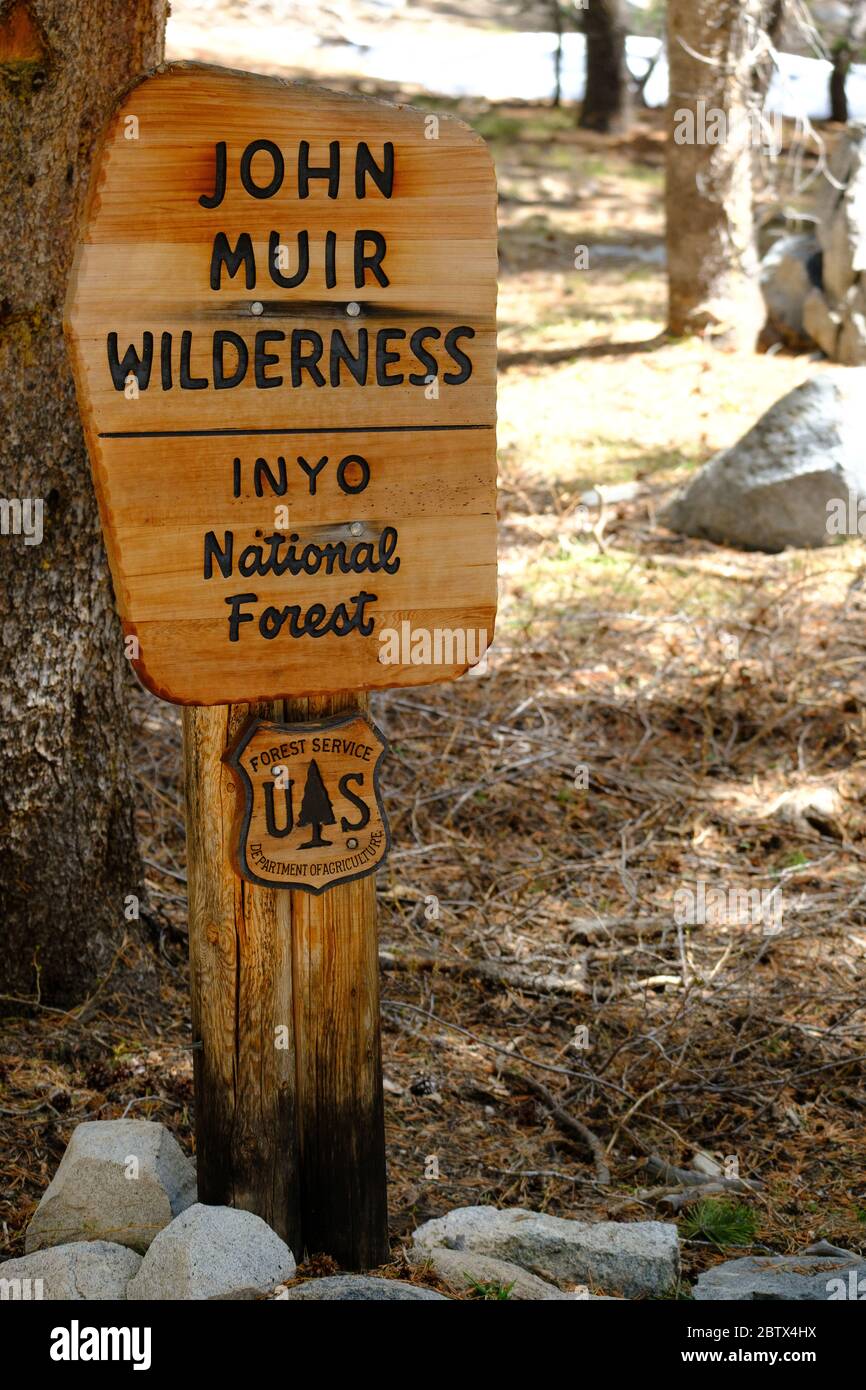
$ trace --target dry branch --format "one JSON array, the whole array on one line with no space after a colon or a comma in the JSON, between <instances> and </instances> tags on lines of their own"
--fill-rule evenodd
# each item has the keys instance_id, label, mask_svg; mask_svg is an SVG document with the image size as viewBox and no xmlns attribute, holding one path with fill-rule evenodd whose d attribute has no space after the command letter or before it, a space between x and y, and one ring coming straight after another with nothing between
<instances>
[{"instance_id":1,"label":"dry branch","mask_svg":"<svg viewBox=\"0 0 866 1390\"><path fill-rule=\"evenodd\" d=\"M609 1185L611 1180L610 1170L606 1162L603 1146L597 1136L581 1121L565 1110L548 1089L527 1075L506 1068L502 1073L503 1079L514 1088L528 1091L542 1102L559 1127L566 1133L582 1142L592 1155L599 1184Z\"/></svg>"}]
</instances>

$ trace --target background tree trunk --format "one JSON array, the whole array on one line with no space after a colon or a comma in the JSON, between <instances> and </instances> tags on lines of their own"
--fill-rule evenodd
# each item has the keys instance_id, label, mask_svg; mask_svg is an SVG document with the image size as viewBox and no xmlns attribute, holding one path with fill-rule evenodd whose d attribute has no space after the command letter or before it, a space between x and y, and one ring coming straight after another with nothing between
<instances>
[{"instance_id":1,"label":"background tree trunk","mask_svg":"<svg viewBox=\"0 0 866 1390\"><path fill-rule=\"evenodd\" d=\"M606 133L621 130L627 122L630 102L630 79L626 63L626 29L623 0L592 0L585 12L583 26L586 39L586 77L585 94L578 125L582 128Z\"/></svg>"},{"instance_id":2,"label":"background tree trunk","mask_svg":"<svg viewBox=\"0 0 866 1390\"><path fill-rule=\"evenodd\" d=\"M20 534L0 537L0 884L6 937L0 957L0 993L29 996L38 985L42 998L64 1003L81 996L109 963L123 936L125 895L140 891L130 774L129 733L124 688L128 678L61 325L66 282L96 138L121 89L162 59L167 0L126 0L121 6L97 0L9 0L0 6L0 238L3 248L0 293L0 376L5 407L0 442L0 496L44 500L44 540L28 546Z\"/></svg>"},{"instance_id":3,"label":"background tree trunk","mask_svg":"<svg viewBox=\"0 0 866 1390\"><path fill-rule=\"evenodd\" d=\"M852 60L851 50L846 45L841 45L833 51L833 60L829 86L831 111L830 118L835 122L847 124L849 114L846 87L846 83Z\"/></svg>"},{"instance_id":4,"label":"background tree trunk","mask_svg":"<svg viewBox=\"0 0 866 1390\"><path fill-rule=\"evenodd\" d=\"M786 27L791 16L791 0L764 0L763 11L760 21L772 47L760 53L753 67L753 86L754 98L760 109L763 109L775 70L775 59L772 49L778 49L783 42Z\"/></svg>"},{"instance_id":5,"label":"background tree trunk","mask_svg":"<svg viewBox=\"0 0 866 1390\"><path fill-rule=\"evenodd\" d=\"M849 114L846 85L851 66L861 56L866 34L866 11L863 6L863 0L851 0L845 32L832 47L832 68L830 77L829 90L832 120L844 124L848 122Z\"/></svg>"},{"instance_id":6,"label":"background tree trunk","mask_svg":"<svg viewBox=\"0 0 866 1390\"><path fill-rule=\"evenodd\" d=\"M557 41L554 56L554 89L552 104L555 108L559 108L561 104L562 94L563 35L563 18L559 0L554 0L551 10L551 18Z\"/></svg>"},{"instance_id":7,"label":"background tree trunk","mask_svg":"<svg viewBox=\"0 0 866 1390\"><path fill-rule=\"evenodd\" d=\"M755 108L755 47L774 6L756 0L668 0L668 47L670 78L666 180L667 247L669 278L669 330L678 335L708 330L729 341L752 347L765 318L757 277L757 258L753 219L753 157L751 116ZM710 127L711 112L723 112L726 137L714 144L702 138ZM677 112L692 112L695 138L689 143L675 143L674 132L687 126Z\"/></svg>"}]
</instances>

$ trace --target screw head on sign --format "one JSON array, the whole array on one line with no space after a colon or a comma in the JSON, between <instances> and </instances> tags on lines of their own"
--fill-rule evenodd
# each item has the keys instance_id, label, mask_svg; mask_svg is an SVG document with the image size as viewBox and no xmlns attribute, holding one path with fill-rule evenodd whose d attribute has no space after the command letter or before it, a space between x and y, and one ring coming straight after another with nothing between
<instances>
[{"instance_id":1,"label":"screw head on sign","mask_svg":"<svg viewBox=\"0 0 866 1390\"><path fill-rule=\"evenodd\" d=\"M350 523L349 530L352 535L357 536L361 534L363 528L361 523L357 521Z\"/></svg>"},{"instance_id":2,"label":"screw head on sign","mask_svg":"<svg viewBox=\"0 0 866 1390\"><path fill-rule=\"evenodd\" d=\"M253 301L250 307L250 311L252 315L257 316L262 315L264 308L262 301Z\"/></svg>"},{"instance_id":3,"label":"screw head on sign","mask_svg":"<svg viewBox=\"0 0 866 1390\"><path fill-rule=\"evenodd\" d=\"M351 850L357 849L358 845L358 840L354 837L349 837L346 841L346 847Z\"/></svg>"},{"instance_id":4,"label":"screw head on sign","mask_svg":"<svg viewBox=\"0 0 866 1390\"><path fill-rule=\"evenodd\" d=\"M346 311L349 316L355 317L361 314L361 307L359 303L355 301L350 301L346 307Z\"/></svg>"}]
</instances>

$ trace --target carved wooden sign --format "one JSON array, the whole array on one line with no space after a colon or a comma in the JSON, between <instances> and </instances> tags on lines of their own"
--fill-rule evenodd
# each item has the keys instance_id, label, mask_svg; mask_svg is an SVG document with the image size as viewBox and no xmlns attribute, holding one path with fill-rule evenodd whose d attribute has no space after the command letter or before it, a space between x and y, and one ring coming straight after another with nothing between
<instances>
[{"instance_id":1,"label":"carved wooden sign","mask_svg":"<svg viewBox=\"0 0 866 1390\"><path fill-rule=\"evenodd\" d=\"M237 872L250 881L272 887L302 889L317 895L331 886L372 873L387 853L391 841L379 790L378 769L387 746L384 737L361 713L301 724L285 724L251 719L223 758L241 783L243 798L235 836Z\"/></svg>"},{"instance_id":2,"label":"carved wooden sign","mask_svg":"<svg viewBox=\"0 0 866 1390\"><path fill-rule=\"evenodd\" d=\"M269 78L178 63L145 80L126 95L105 136L67 302L67 332L118 604L140 679L161 698L189 704L214 704L426 683L462 675L491 641L496 605L495 516L495 182L484 141L457 120Z\"/></svg>"}]
</instances>

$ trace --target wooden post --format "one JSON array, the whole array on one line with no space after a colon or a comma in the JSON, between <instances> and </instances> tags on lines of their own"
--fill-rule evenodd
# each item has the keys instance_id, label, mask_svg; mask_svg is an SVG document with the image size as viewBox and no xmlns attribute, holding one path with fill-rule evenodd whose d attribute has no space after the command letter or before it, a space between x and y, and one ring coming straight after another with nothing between
<instances>
[{"instance_id":1,"label":"wooden post","mask_svg":"<svg viewBox=\"0 0 866 1390\"><path fill-rule=\"evenodd\" d=\"M336 885L318 898L302 891L282 894L291 900L298 1133L301 1165L302 1225L307 1251L325 1250L349 1268L372 1268L388 1259L386 1188L375 875ZM363 695L347 695L286 702L286 717L318 719L354 708L367 709L368 701Z\"/></svg>"},{"instance_id":2,"label":"wooden post","mask_svg":"<svg viewBox=\"0 0 866 1390\"><path fill-rule=\"evenodd\" d=\"M301 1238L299 1176L295 1130L295 1080L290 895L250 884L233 873L230 858L236 789L230 772L221 761L223 751L250 714L268 714L272 706L223 706L185 709L183 718L189 898L189 932L199 1198L206 1203L234 1205L257 1212L298 1252Z\"/></svg>"},{"instance_id":3,"label":"wooden post","mask_svg":"<svg viewBox=\"0 0 866 1390\"><path fill-rule=\"evenodd\" d=\"M230 1203L256 1212L285 1238L297 1256L325 1251L346 1268L371 1268L387 1260L388 1250L374 876L336 885L320 896L261 887L238 878L231 865L231 851L237 787L221 756L248 717L297 720L316 719L367 705L363 697L349 695L248 706L189 708L183 712L188 846L189 924L199 1195L204 1202Z\"/></svg>"}]
</instances>

